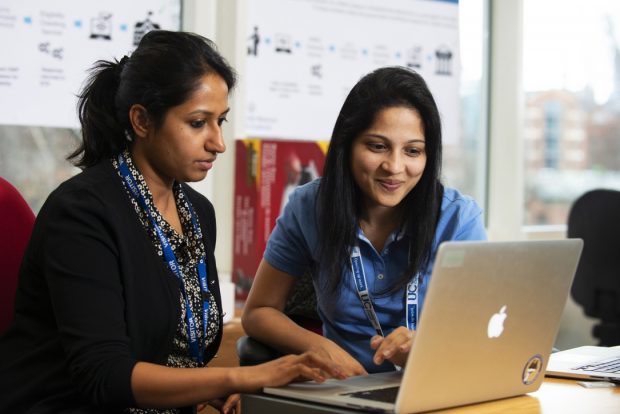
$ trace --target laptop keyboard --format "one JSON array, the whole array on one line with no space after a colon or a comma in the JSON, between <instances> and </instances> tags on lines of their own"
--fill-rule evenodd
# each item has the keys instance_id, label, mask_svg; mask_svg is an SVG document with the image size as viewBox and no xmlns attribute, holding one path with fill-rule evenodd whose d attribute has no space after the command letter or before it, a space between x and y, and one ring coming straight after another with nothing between
<instances>
[{"instance_id":1,"label":"laptop keyboard","mask_svg":"<svg viewBox=\"0 0 620 414\"><path fill-rule=\"evenodd\" d=\"M579 370L591 371L607 373L620 373L620 357L613 357L598 362L585 365L574 368L574 369Z\"/></svg>"},{"instance_id":2,"label":"laptop keyboard","mask_svg":"<svg viewBox=\"0 0 620 414\"><path fill-rule=\"evenodd\" d=\"M398 394L399 386L394 386L396 387L392 387L370 390L364 391L360 391L349 393L341 394L343 395L375 401L379 401L389 403L395 403Z\"/></svg>"}]
</instances>

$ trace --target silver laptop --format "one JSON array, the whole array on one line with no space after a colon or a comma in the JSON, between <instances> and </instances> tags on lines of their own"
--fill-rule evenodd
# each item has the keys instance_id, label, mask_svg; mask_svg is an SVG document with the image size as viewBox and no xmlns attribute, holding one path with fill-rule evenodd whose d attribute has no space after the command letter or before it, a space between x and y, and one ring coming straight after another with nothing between
<instances>
[{"instance_id":1,"label":"silver laptop","mask_svg":"<svg viewBox=\"0 0 620 414\"><path fill-rule=\"evenodd\" d=\"M390 372L350 378L342 381L329 380L322 384L311 382L290 384L284 387L264 388L264 393L331 405L383 412L409 413L432 410L519 395L537 390L541 384L582 248L581 239L566 240L503 242L445 242L439 248L416 336L405 368L400 372Z\"/></svg>"},{"instance_id":2,"label":"silver laptop","mask_svg":"<svg viewBox=\"0 0 620 414\"><path fill-rule=\"evenodd\" d=\"M609 347L593 346L582 346L552 354L545 374L549 376L580 379L604 380L616 382L620 382L620 346Z\"/></svg>"}]
</instances>

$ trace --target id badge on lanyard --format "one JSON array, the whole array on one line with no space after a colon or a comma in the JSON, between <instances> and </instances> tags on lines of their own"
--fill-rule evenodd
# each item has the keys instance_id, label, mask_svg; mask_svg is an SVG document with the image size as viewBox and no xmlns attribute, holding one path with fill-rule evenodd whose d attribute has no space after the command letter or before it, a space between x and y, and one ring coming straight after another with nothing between
<instances>
[{"instance_id":1,"label":"id badge on lanyard","mask_svg":"<svg viewBox=\"0 0 620 414\"><path fill-rule=\"evenodd\" d=\"M179 283L181 292L185 303L188 332L190 354L194 360L200 363L204 363L204 353L198 337L197 324L197 320L191 308L183 280L183 275L173 250L169 241L161 229L152 216L150 208L141 192L138 189L137 184L129 169L123 154L119 154L118 159L119 170L126 186L132 196L138 203L145 212L155 230L160 242L166 263L177 279ZM197 267L202 297L203 333L203 338L206 338L210 303L208 297L208 277L206 269L206 258L203 254L199 260ZM198 238L202 239L202 233L190 203L190 215L194 231Z\"/></svg>"},{"instance_id":2,"label":"id badge on lanyard","mask_svg":"<svg viewBox=\"0 0 620 414\"><path fill-rule=\"evenodd\" d=\"M381 326L373 306L372 300L370 297L360 249L357 245L352 247L350 257L352 272L357 292L366 316L378 335L384 336ZM408 283L405 295L405 317L408 330L413 330L417 329L418 313L419 289L418 274Z\"/></svg>"}]
</instances>

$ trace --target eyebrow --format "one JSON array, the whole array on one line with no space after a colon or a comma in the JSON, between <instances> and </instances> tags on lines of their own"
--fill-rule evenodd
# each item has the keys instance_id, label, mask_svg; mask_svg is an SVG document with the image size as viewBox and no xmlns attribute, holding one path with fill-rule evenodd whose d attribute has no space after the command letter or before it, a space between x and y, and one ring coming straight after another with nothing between
<instances>
[{"instance_id":1,"label":"eyebrow","mask_svg":"<svg viewBox=\"0 0 620 414\"><path fill-rule=\"evenodd\" d=\"M391 141L389 138L380 134L370 133L365 134L366 137L372 137L381 139L387 141ZM425 143L425 140L423 139L413 139L406 142L407 143Z\"/></svg>"},{"instance_id":2,"label":"eyebrow","mask_svg":"<svg viewBox=\"0 0 620 414\"><path fill-rule=\"evenodd\" d=\"M210 111L202 109L198 109L198 110L193 111L188 115L199 114L203 114L209 116L211 116L216 115L211 111ZM230 108L227 108L220 116L224 116L228 114L230 112Z\"/></svg>"}]
</instances>

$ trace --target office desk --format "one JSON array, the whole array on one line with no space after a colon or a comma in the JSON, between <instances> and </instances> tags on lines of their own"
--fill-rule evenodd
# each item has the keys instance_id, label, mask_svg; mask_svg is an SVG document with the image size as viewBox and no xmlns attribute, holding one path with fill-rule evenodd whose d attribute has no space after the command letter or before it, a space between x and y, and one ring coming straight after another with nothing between
<instances>
[{"instance_id":1,"label":"office desk","mask_svg":"<svg viewBox=\"0 0 620 414\"><path fill-rule=\"evenodd\" d=\"M431 413L471 414L520 413L534 414L577 413L616 414L620 413L620 385L613 388L586 388L578 385L576 381L551 378L546 378L540 389L535 392L521 396L437 411ZM261 394L248 394L242 396L242 406L243 414L271 413L276 414L292 413L299 414L322 413L353 414L360 411L336 408Z\"/></svg>"}]
</instances>

